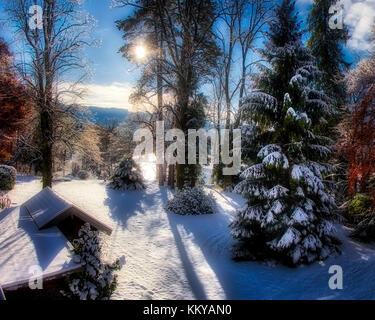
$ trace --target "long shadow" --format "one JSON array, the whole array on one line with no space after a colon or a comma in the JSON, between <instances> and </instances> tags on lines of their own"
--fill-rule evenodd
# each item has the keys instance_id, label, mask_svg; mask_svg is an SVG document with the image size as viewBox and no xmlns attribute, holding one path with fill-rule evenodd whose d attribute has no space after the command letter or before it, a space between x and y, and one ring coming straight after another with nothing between
<instances>
[{"instance_id":1,"label":"long shadow","mask_svg":"<svg viewBox=\"0 0 375 320\"><path fill-rule=\"evenodd\" d=\"M41 180L41 177L36 176L32 176L20 174L18 174L16 179L17 183L27 183L32 182L37 180Z\"/></svg>"},{"instance_id":2,"label":"long shadow","mask_svg":"<svg viewBox=\"0 0 375 320\"><path fill-rule=\"evenodd\" d=\"M173 219L175 215L167 212L168 221L179 253L185 274L188 281L191 287L193 293L196 299L202 300L206 300L207 298L202 284L194 269L194 267L190 261L182 239L177 227L178 223ZM132 210L136 210L142 209L142 206L146 206L149 211L154 205L155 210L161 210L160 206L164 206L167 202L171 196L172 192L169 188L165 187L159 188L154 186L153 190L150 188L147 194L143 194L139 199L134 205L129 208ZM152 238L152 230L148 230L151 238ZM150 228L156 228L160 225L156 225L154 226L150 226ZM124 215L120 215L122 220Z\"/></svg>"},{"instance_id":3,"label":"long shadow","mask_svg":"<svg viewBox=\"0 0 375 320\"><path fill-rule=\"evenodd\" d=\"M203 286L199 278L194 269L194 267L190 260L186 250L182 239L177 227L177 224L172 217L172 213L167 213L169 222L174 238L176 245L178 249L187 279L190 285L195 298L198 300L208 300Z\"/></svg>"},{"instance_id":4,"label":"long shadow","mask_svg":"<svg viewBox=\"0 0 375 320\"><path fill-rule=\"evenodd\" d=\"M275 272L275 267L255 262L236 262L232 260L231 250L234 241L230 233L230 225L231 214L224 212L224 209L217 203L217 211L214 215L190 216L176 216L177 224L183 227L186 233L192 236L194 242L200 249L203 256L213 272L225 295L225 299L233 299L237 300L250 299L271 299L276 295L279 299L283 297L278 295L278 287L287 288L290 281L293 277L293 270L280 266L286 273L289 279L279 279L280 273ZM220 194L219 195L226 203L238 208L242 207L242 203L237 195ZM200 219L198 224L196 219Z\"/></svg>"},{"instance_id":5,"label":"long shadow","mask_svg":"<svg viewBox=\"0 0 375 320\"><path fill-rule=\"evenodd\" d=\"M192 235L193 240L200 249L207 263L213 271L225 294L227 299L316 299L320 298L337 299L351 298L362 299L374 298L374 290L375 284L366 283L366 276L371 274L375 265L374 248L367 248L356 243L347 243L342 248L344 252L341 256L334 255L323 264L315 263L309 266L303 266L295 269L273 264L268 265L258 262L234 262L231 258L231 246L234 242L230 234L230 215L222 212L224 208L220 208L217 214L197 217L189 216L176 216L171 223L178 238L179 233L176 225L183 227L186 233ZM328 272L330 265L343 265L344 273L348 275L344 284L345 290L341 292L329 290L328 281L330 276ZM229 202L232 204L237 202L237 197L231 194ZM363 287L363 291L358 292L358 287ZM239 201L235 207L243 206ZM353 264L347 262L351 260L357 262ZM226 232L219 231L227 228ZM201 219L198 224L196 219ZM228 198L224 193L223 197Z\"/></svg>"},{"instance_id":6,"label":"long shadow","mask_svg":"<svg viewBox=\"0 0 375 320\"><path fill-rule=\"evenodd\" d=\"M213 188L207 187L208 190L213 193L220 197L229 205L236 206L237 203L234 200L234 199L227 196L225 192L220 192L217 190ZM238 200L239 198L240 200L241 196L236 194L232 194L232 197L235 196Z\"/></svg>"},{"instance_id":7,"label":"long shadow","mask_svg":"<svg viewBox=\"0 0 375 320\"><path fill-rule=\"evenodd\" d=\"M226 296L231 296L231 292L233 292L233 280L223 267L223 258L216 254L216 250L201 244L207 241L206 235L211 235L213 230L221 230L228 227L229 223L229 218L225 215L220 215L216 213L212 215L198 216L180 216L169 213L168 216L172 230L184 264L188 278L192 286L193 291L197 299L207 299L203 286L195 272L193 267L189 261L187 253L184 244L177 226L182 226L187 234L193 235L194 241L201 251L207 263L215 274L216 278L223 290ZM221 247L219 250L224 250L229 249ZM199 218L199 222L195 221Z\"/></svg>"},{"instance_id":8,"label":"long shadow","mask_svg":"<svg viewBox=\"0 0 375 320\"><path fill-rule=\"evenodd\" d=\"M158 187L151 183L149 183L146 190L136 191L129 191L113 190L107 186L106 189L107 197L104 203L109 209L111 218L116 221L116 223L124 229L127 227L127 221L132 217L138 214L144 214L146 209L147 210L153 207L160 203L160 191Z\"/></svg>"},{"instance_id":9,"label":"long shadow","mask_svg":"<svg viewBox=\"0 0 375 320\"><path fill-rule=\"evenodd\" d=\"M145 210L160 210L160 206L164 206L167 202L171 193L171 192L167 187L160 188L151 183L145 191L123 191L113 190L108 187L106 191L108 196L105 204L110 208L111 216L124 229L126 228L128 219L138 214L144 214ZM183 268L194 295L196 299L205 300L207 299L203 286L195 272L193 266L190 262L181 237L177 228L177 224L170 218L170 214L167 213L169 222L174 238L183 266ZM151 224L149 232L151 238L152 236L152 228L158 228L159 225L152 226Z\"/></svg>"}]
</instances>

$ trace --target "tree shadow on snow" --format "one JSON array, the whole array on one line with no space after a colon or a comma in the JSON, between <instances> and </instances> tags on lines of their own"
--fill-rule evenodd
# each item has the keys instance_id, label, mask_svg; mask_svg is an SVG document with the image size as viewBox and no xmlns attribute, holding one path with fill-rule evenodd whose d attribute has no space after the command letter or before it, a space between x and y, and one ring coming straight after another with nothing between
<instances>
[{"instance_id":1,"label":"tree shadow on snow","mask_svg":"<svg viewBox=\"0 0 375 320\"><path fill-rule=\"evenodd\" d=\"M186 272L190 274L193 292L195 284L200 284L196 290L196 298L205 299L200 295L204 294L204 285L210 285L210 279L200 279L189 264L187 241L191 241L200 249L205 260L215 275L216 279L219 283L226 299L349 299L363 299L374 298L373 285L366 283L366 275L370 274L375 262L374 247L367 248L352 241L347 242L340 247L343 251L342 255L333 255L323 263L316 262L311 265L294 268L289 268L279 264L256 262L236 262L232 260L232 246L235 242L231 235L229 225L234 212L226 212L226 203L236 208L241 208L243 203L237 195L225 193L220 193L216 195L218 199L222 198L214 215L190 216L180 216L169 213L168 217L185 266ZM333 291L329 288L328 281L333 274L329 274L329 267L336 264L342 266L346 275L344 290ZM349 264L348 261L357 261ZM360 293L357 288L361 288Z\"/></svg>"},{"instance_id":2,"label":"tree shadow on snow","mask_svg":"<svg viewBox=\"0 0 375 320\"><path fill-rule=\"evenodd\" d=\"M172 230L184 264L185 269L193 291L197 299L212 299L213 297L207 297L205 290L205 286L210 287L214 281L219 285L224 296L219 298L232 299L257 299L261 298L266 299L271 299L276 295L282 298L280 294L280 289L287 288L293 275L292 271L285 267L279 266L289 276L284 279L279 278L280 273L275 273L275 267L255 262L236 262L232 260L232 246L235 242L230 233L230 229L229 225L234 214L233 209L229 211L227 205L233 208L238 209L244 205L244 201L240 196L233 194L214 192L217 199L217 209L213 215L188 216L181 216L169 213L168 216ZM188 251L189 242L200 249L202 255L205 261L212 271L214 275L214 279L209 279L206 274L204 279L199 279L199 275L194 271L194 267L189 258ZM215 292L211 286L211 294Z\"/></svg>"},{"instance_id":3,"label":"tree shadow on snow","mask_svg":"<svg viewBox=\"0 0 375 320\"><path fill-rule=\"evenodd\" d=\"M208 299L205 292L204 287L197 274L186 250L184 242L182 238L178 229L179 224L178 219L176 220L172 213L167 213L169 222L179 254L180 255L185 274L190 286L195 299L200 300L206 300Z\"/></svg>"},{"instance_id":4,"label":"tree shadow on snow","mask_svg":"<svg viewBox=\"0 0 375 320\"><path fill-rule=\"evenodd\" d=\"M145 214L145 212L155 209L160 205L161 197L161 191L158 187L151 183L148 183L146 190L134 191L130 191L116 190L112 189L107 186L106 189L107 196L104 203L109 209L111 218L116 221L116 223L124 229L127 227L127 222L130 218L139 214Z\"/></svg>"},{"instance_id":5,"label":"tree shadow on snow","mask_svg":"<svg viewBox=\"0 0 375 320\"><path fill-rule=\"evenodd\" d=\"M234 263L230 258L230 250L233 242L230 234L229 225L232 215L230 212L225 211L217 200L217 206L214 215L186 216L182 216L171 213L168 213L169 223L175 239L176 244L180 254L187 278L191 286L195 298L204 300L213 298L207 296L205 285L210 286L210 279L200 279L199 274L195 271L195 267L189 256L188 241L194 243L200 250L206 262L216 276L212 281L218 282L226 298L233 297L235 290L231 273L223 266L223 262ZM235 208L239 208L243 206L243 201L242 197L233 194L229 196L225 193L221 193L213 189L208 190L214 193L217 198L221 198L220 202Z\"/></svg>"},{"instance_id":6,"label":"tree shadow on snow","mask_svg":"<svg viewBox=\"0 0 375 320\"><path fill-rule=\"evenodd\" d=\"M41 177L39 176L33 176L21 174L18 174L16 179L16 183L19 184L23 183L27 183L35 181L41 181Z\"/></svg>"},{"instance_id":7,"label":"tree shadow on snow","mask_svg":"<svg viewBox=\"0 0 375 320\"><path fill-rule=\"evenodd\" d=\"M210 285L210 279L203 279L201 280L194 269L195 267L189 259L186 236L201 250L201 253L217 278L212 281L218 281L226 297L228 297L228 291L231 291L232 281L222 264L222 259L218 259L220 254L224 251L229 250L228 245L229 239L218 239L223 235L220 231L226 228L229 234L228 223L229 225L229 216L222 213L216 213L212 215L188 216L182 216L171 213L168 213L168 218L177 246L179 250L186 274L187 278L190 283L195 298L205 300L213 297L207 297L204 285ZM202 284L202 280L206 283Z\"/></svg>"}]
</instances>

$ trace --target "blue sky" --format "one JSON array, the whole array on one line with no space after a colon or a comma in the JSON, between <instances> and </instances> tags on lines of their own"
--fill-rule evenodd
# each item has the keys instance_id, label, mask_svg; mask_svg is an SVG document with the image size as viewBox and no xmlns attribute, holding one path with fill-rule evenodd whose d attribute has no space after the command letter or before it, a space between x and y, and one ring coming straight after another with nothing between
<instances>
[{"instance_id":1,"label":"blue sky","mask_svg":"<svg viewBox=\"0 0 375 320\"><path fill-rule=\"evenodd\" d=\"M132 89L135 85L139 76L139 70L125 59L118 52L123 42L121 32L116 28L115 21L123 18L130 14L132 8L110 8L111 0L85 0L84 5L85 10L91 14L97 21L94 38L101 40L101 45L98 47L87 48L86 52L92 71L92 77L88 84L89 94L84 103L88 105L93 105L105 107L115 107L131 109L131 106L128 101Z\"/></svg>"},{"instance_id":2,"label":"blue sky","mask_svg":"<svg viewBox=\"0 0 375 320\"><path fill-rule=\"evenodd\" d=\"M128 80L129 76L126 71L132 67L121 55L117 53L122 44L121 33L117 29L115 25L116 20L123 18L129 14L130 10L126 8L110 8L111 0L83 0L83 8L97 20L97 25L95 29L93 37L102 41L101 47L94 47L86 49L86 54L89 60L91 60L94 73L92 81L99 84L108 84L114 82L124 82ZM5 26L0 33L14 48L12 32ZM0 19L6 18L6 14L2 11L2 4L0 0Z\"/></svg>"},{"instance_id":3,"label":"blue sky","mask_svg":"<svg viewBox=\"0 0 375 320\"><path fill-rule=\"evenodd\" d=\"M100 47L94 47L86 49L86 56L89 61L92 72L92 78L85 84L88 93L84 100L79 102L82 104L104 107L112 107L132 109L132 107L128 100L134 86L135 86L140 74L139 70L135 66L124 59L118 52L123 42L120 31L118 31L115 25L115 21L126 17L131 12L131 8L110 8L111 0L85 0L83 5L85 10L89 12L97 21L94 37L102 41ZM349 48L353 57L353 52L360 54L370 49L367 39L369 35L370 27L375 18L375 0L341 0L345 8L345 15L344 22L351 28L352 36L349 42ZM297 0L297 9L300 13L300 18L302 21L306 20L308 10L313 0ZM13 36L6 27L0 33L13 46ZM5 17L0 3L0 19Z\"/></svg>"},{"instance_id":4,"label":"blue sky","mask_svg":"<svg viewBox=\"0 0 375 320\"><path fill-rule=\"evenodd\" d=\"M90 60L94 62L93 66L94 68L93 82L99 84L110 84L114 82L134 82L134 73L129 71L135 67L128 62L118 53L117 53L122 44L121 32L115 27L115 21L124 18L129 14L130 10L126 8L110 8L111 0L85 0L84 7L97 21L97 26L95 30L95 37L102 41L101 46L97 48L90 48L87 50L87 54Z\"/></svg>"}]
</instances>

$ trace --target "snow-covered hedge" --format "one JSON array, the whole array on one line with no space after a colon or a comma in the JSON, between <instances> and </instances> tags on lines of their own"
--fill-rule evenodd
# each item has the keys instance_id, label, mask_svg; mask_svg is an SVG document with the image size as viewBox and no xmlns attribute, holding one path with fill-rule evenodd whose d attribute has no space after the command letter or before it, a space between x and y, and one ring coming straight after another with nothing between
<instances>
[{"instance_id":1,"label":"snow-covered hedge","mask_svg":"<svg viewBox=\"0 0 375 320\"><path fill-rule=\"evenodd\" d=\"M138 167L132 158L125 158L119 165L111 179L109 186L114 189L123 190L142 190L146 188L145 184L144 184L142 175Z\"/></svg>"},{"instance_id":2,"label":"snow-covered hedge","mask_svg":"<svg viewBox=\"0 0 375 320\"><path fill-rule=\"evenodd\" d=\"M215 201L213 196L211 193L207 194L202 189L198 187L192 188L186 188L176 193L173 199L167 202L166 208L167 210L177 214L184 215L193 215L210 214L214 213L215 207Z\"/></svg>"},{"instance_id":3,"label":"snow-covered hedge","mask_svg":"<svg viewBox=\"0 0 375 320\"><path fill-rule=\"evenodd\" d=\"M0 165L0 190L11 190L13 189L16 182L16 178L17 172L15 168L10 166L4 165Z\"/></svg>"},{"instance_id":4,"label":"snow-covered hedge","mask_svg":"<svg viewBox=\"0 0 375 320\"><path fill-rule=\"evenodd\" d=\"M100 243L99 232L91 229L90 224L86 223L79 231L79 239L74 240L73 242L75 257L76 261L82 263L84 269L80 273L70 276L68 280L68 290L60 292L65 296L72 299L87 300L108 300L116 289L117 283L117 275L114 274L115 271L120 270L125 262L125 257L122 257L111 264L103 262L101 255L101 247Z\"/></svg>"},{"instance_id":5,"label":"snow-covered hedge","mask_svg":"<svg viewBox=\"0 0 375 320\"><path fill-rule=\"evenodd\" d=\"M77 173L77 177L82 180L86 180L89 179L90 175L91 174L87 171L85 170L81 170Z\"/></svg>"}]
</instances>

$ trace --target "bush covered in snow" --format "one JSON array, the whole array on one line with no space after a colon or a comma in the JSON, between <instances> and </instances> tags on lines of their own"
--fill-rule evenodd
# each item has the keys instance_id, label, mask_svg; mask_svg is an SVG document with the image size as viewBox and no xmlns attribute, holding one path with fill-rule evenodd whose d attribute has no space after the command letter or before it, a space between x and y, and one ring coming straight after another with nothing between
<instances>
[{"instance_id":1,"label":"bush covered in snow","mask_svg":"<svg viewBox=\"0 0 375 320\"><path fill-rule=\"evenodd\" d=\"M143 181L142 175L138 167L132 158L128 157L121 161L121 162L111 178L111 181L109 185L111 188L121 190L144 190L146 187Z\"/></svg>"},{"instance_id":2,"label":"bush covered in snow","mask_svg":"<svg viewBox=\"0 0 375 320\"><path fill-rule=\"evenodd\" d=\"M16 178L17 172L15 168L10 166L4 165L0 165L0 190L11 190L13 189L16 182Z\"/></svg>"},{"instance_id":3,"label":"bush covered in snow","mask_svg":"<svg viewBox=\"0 0 375 320\"><path fill-rule=\"evenodd\" d=\"M90 173L88 171L84 170L80 170L77 174L77 177L82 180L86 180L90 178Z\"/></svg>"},{"instance_id":4,"label":"bush covered in snow","mask_svg":"<svg viewBox=\"0 0 375 320\"><path fill-rule=\"evenodd\" d=\"M372 211L372 212L362 218L361 220L356 226L354 230L351 235L352 237L360 240L366 242L370 242L375 240L375 212Z\"/></svg>"},{"instance_id":5,"label":"bush covered in snow","mask_svg":"<svg viewBox=\"0 0 375 320\"><path fill-rule=\"evenodd\" d=\"M117 259L113 264L104 263L101 256L101 247L100 243L99 232L91 229L90 225L87 223L79 230L79 238L73 241L74 250L76 261L83 264L83 271L68 278L68 291L62 291L63 295L71 299L88 300L108 300L116 289L117 283L117 276L114 272L121 269L125 261L124 257Z\"/></svg>"},{"instance_id":6,"label":"bush covered in snow","mask_svg":"<svg viewBox=\"0 0 375 320\"><path fill-rule=\"evenodd\" d=\"M372 205L372 199L370 195L358 193L349 201L347 206L348 208L349 214L353 216L355 220L356 219L359 219L369 214L370 214Z\"/></svg>"},{"instance_id":7,"label":"bush covered in snow","mask_svg":"<svg viewBox=\"0 0 375 320\"><path fill-rule=\"evenodd\" d=\"M363 241L371 241L375 240L375 211L373 205L373 199L370 195L358 193L348 202L347 206L350 216L353 220L356 225L354 230L352 234L353 237Z\"/></svg>"},{"instance_id":8,"label":"bush covered in snow","mask_svg":"<svg viewBox=\"0 0 375 320\"><path fill-rule=\"evenodd\" d=\"M2 210L10 207L11 205L11 201L8 195L3 193L0 193L0 210Z\"/></svg>"},{"instance_id":9,"label":"bush covered in snow","mask_svg":"<svg viewBox=\"0 0 375 320\"><path fill-rule=\"evenodd\" d=\"M180 191L175 194L174 198L169 201L166 206L166 209L174 213L182 215L193 215L210 214L214 213L215 207L215 201L213 196L211 193L207 194L199 187L195 187L193 188L186 188Z\"/></svg>"}]
</instances>

